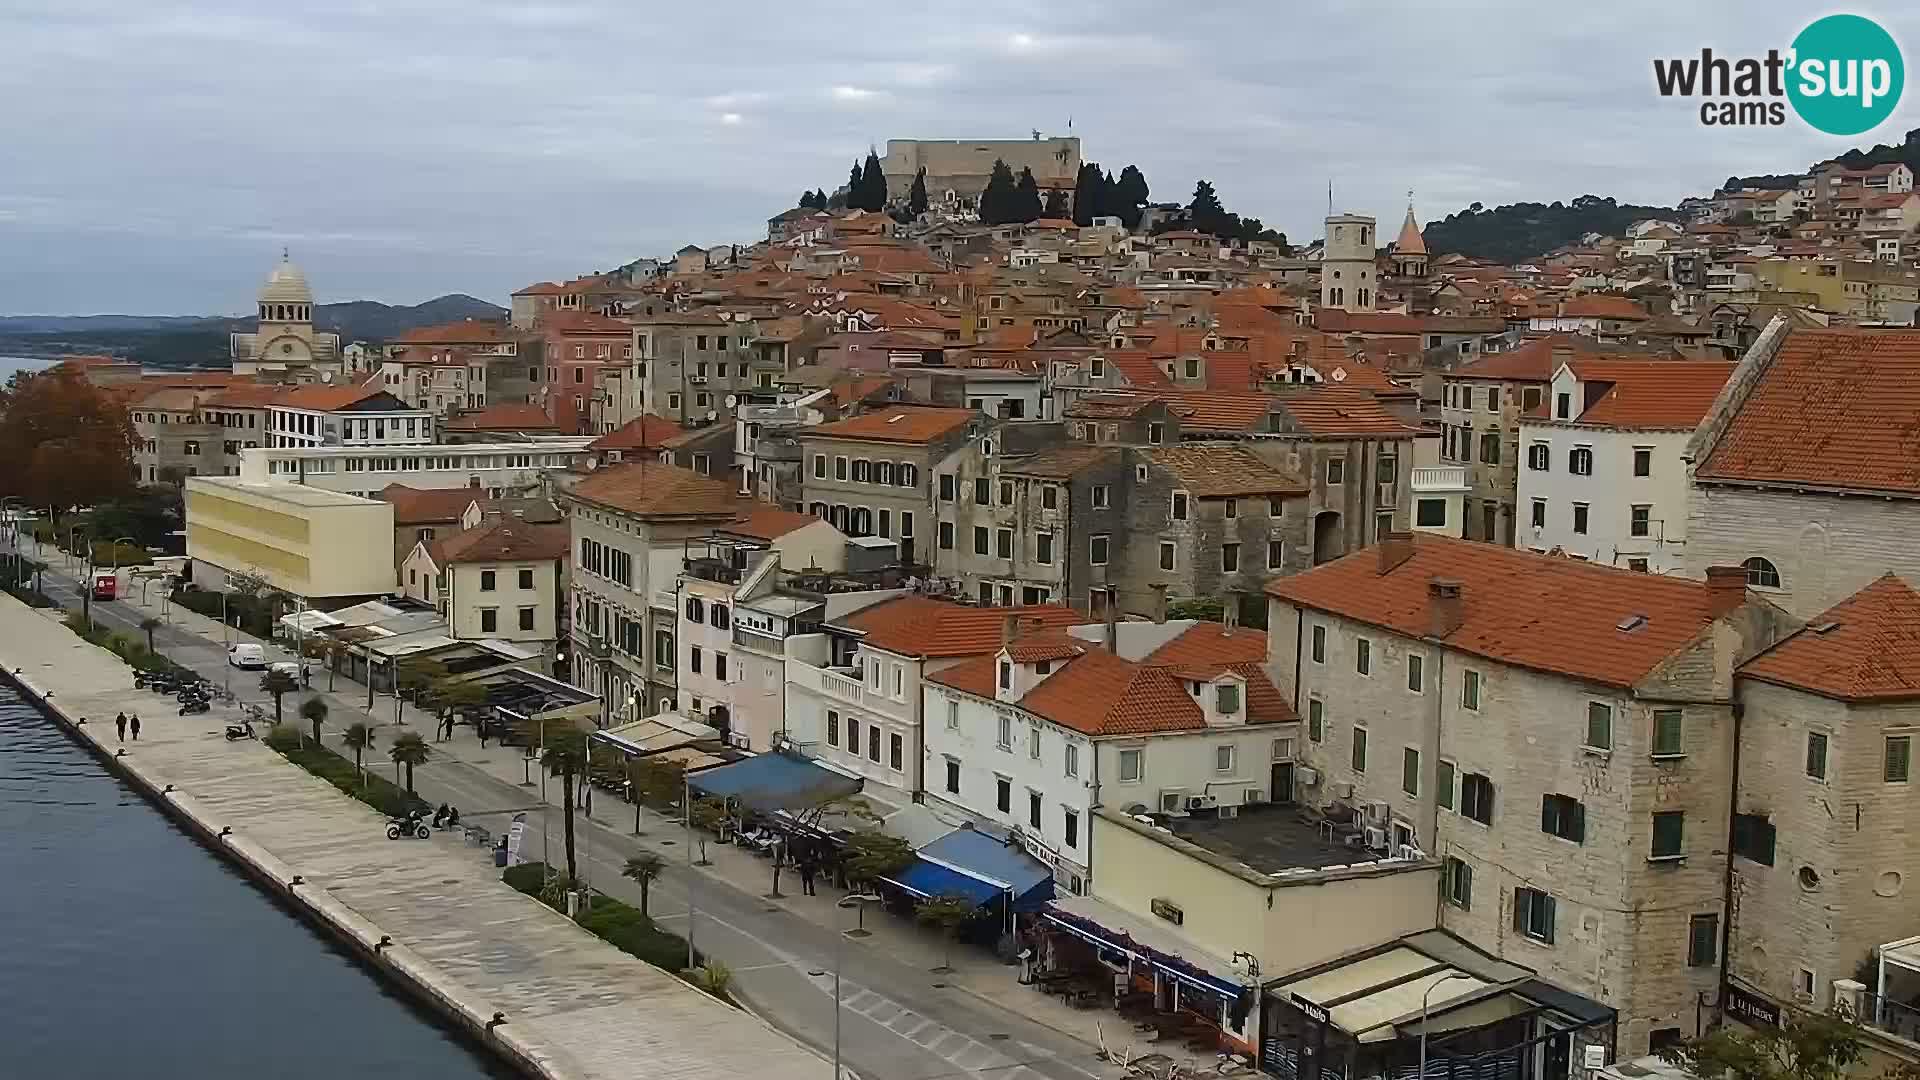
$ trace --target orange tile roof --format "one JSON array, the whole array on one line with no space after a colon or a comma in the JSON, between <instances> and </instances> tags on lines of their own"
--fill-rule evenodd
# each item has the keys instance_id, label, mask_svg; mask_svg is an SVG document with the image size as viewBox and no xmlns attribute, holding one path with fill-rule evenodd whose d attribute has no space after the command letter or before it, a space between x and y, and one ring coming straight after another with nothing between
<instances>
[{"instance_id":1,"label":"orange tile roof","mask_svg":"<svg viewBox=\"0 0 1920 1080\"><path fill-rule=\"evenodd\" d=\"M1461 583L1463 624L1444 639L1449 647L1499 662L1620 687L1631 687L1713 622L1706 583L1632 571L1468 541L1417 533L1410 558L1381 575L1377 550L1367 549L1297 575L1269 582L1265 591L1274 598L1419 638L1430 634L1429 583L1438 577ZM1626 632L1618 626L1633 616L1645 616L1645 624Z\"/></svg>"},{"instance_id":2,"label":"orange tile roof","mask_svg":"<svg viewBox=\"0 0 1920 1080\"><path fill-rule=\"evenodd\" d=\"M1568 365L1581 382L1608 383L1610 387L1577 417L1580 424L1633 429L1691 429L1697 427L1720 393L1736 366L1730 361L1575 359Z\"/></svg>"},{"instance_id":3,"label":"orange tile roof","mask_svg":"<svg viewBox=\"0 0 1920 1080\"><path fill-rule=\"evenodd\" d=\"M220 390L204 402L205 406L220 408L258 408L268 404L286 390L282 385L259 383L235 383Z\"/></svg>"},{"instance_id":4,"label":"orange tile roof","mask_svg":"<svg viewBox=\"0 0 1920 1080\"><path fill-rule=\"evenodd\" d=\"M979 412L970 409L890 405L858 416L802 429L802 435L852 440L924 444L947 436L981 417Z\"/></svg>"},{"instance_id":5,"label":"orange tile roof","mask_svg":"<svg viewBox=\"0 0 1920 1080\"><path fill-rule=\"evenodd\" d=\"M1741 675L1846 701L1920 699L1920 594L1895 575L1890 572L1811 620L1806 627L1740 667Z\"/></svg>"},{"instance_id":6,"label":"orange tile roof","mask_svg":"<svg viewBox=\"0 0 1920 1080\"><path fill-rule=\"evenodd\" d=\"M1172 383L1163 370L1153 359L1149 352L1142 350L1112 350L1097 354L1108 363L1116 367L1131 386L1137 388L1152 388L1171 387Z\"/></svg>"},{"instance_id":7,"label":"orange tile roof","mask_svg":"<svg viewBox=\"0 0 1920 1080\"><path fill-rule=\"evenodd\" d=\"M554 310L541 313L540 322L544 328L564 335L577 334L599 336L630 336L633 324L594 312L582 311Z\"/></svg>"},{"instance_id":8,"label":"orange tile roof","mask_svg":"<svg viewBox=\"0 0 1920 1080\"><path fill-rule=\"evenodd\" d=\"M435 544L434 559L438 565L557 560L567 557L571 547L570 526L563 524L535 524L511 519L481 525L446 536Z\"/></svg>"},{"instance_id":9,"label":"orange tile roof","mask_svg":"<svg viewBox=\"0 0 1920 1080\"><path fill-rule=\"evenodd\" d=\"M1519 346L1502 352L1484 353L1474 360L1453 370L1451 377L1521 381L1549 382L1561 361L1567 359L1602 356L1623 359L1659 359L1663 354L1651 352L1610 350L1591 337L1567 333L1554 333L1531 338Z\"/></svg>"},{"instance_id":10,"label":"orange tile roof","mask_svg":"<svg viewBox=\"0 0 1920 1080\"><path fill-rule=\"evenodd\" d=\"M1121 452L1117 446L1096 446L1081 444L1057 446L1023 457L1007 457L1001 461L1001 472L1012 475L1036 476L1054 479L1068 479L1086 469L1109 459L1116 458Z\"/></svg>"},{"instance_id":11,"label":"orange tile roof","mask_svg":"<svg viewBox=\"0 0 1920 1080\"><path fill-rule=\"evenodd\" d=\"M598 468L573 486L570 496L643 517L724 517L731 519L742 511L742 501L728 483L674 465L644 459Z\"/></svg>"},{"instance_id":12,"label":"orange tile roof","mask_svg":"<svg viewBox=\"0 0 1920 1080\"><path fill-rule=\"evenodd\" d=\"M399 484L391 484L376 493L376 497L393 505L395 525L405 525L457 521L474 501L485 497L485 491L474 487L439 489L418 489Z\"/></svg>"},{"instance_id":13,"label":"orange tile roof","mask_svg":"<svg viewBox=\"0 0 1920 1080\"><path fill-rule=\"evenodd\" d=\"M642 450L659 449L668 440L683 433L684 429L672 420L652 414L642 414L613 431L602 435L588 444L587 449L593 452L609 450Z\"/></svg>"},{"instance_id":14,"label":"orange tile roof","mask_svg":"<svg viewBox=\"0 0 1920 1080\"><path fill-rule=\"evenodd\" d=\"M818 523L824 519L807 514L770 507L763 507L749 512L743 517L722 527L723 531L770 542Z\"/></svg>"},{"instance_id":15,"label":"orange tile roof","mask_svg":"<svg viewBox=\"0 0 1920 1080\"><path fill-rule=\"evenodd\" d=\"M832 399L837 406L843 407L865 400L871 396L886 390L894 384L894 378L889 375L876 375L874 376L855 376L835 381L832 385Z\"/></svg>"},{"instance_id":16,"label":"orange tile roof","mask_svg":"<svg viewBox=\"0 0 1920 1080\"><path fill-rule=\"evenodd\" d=\"M287 391L269 403L275 406L323 412L338 410L384 393L379 387L349 384L345 385L310 385Z\"/></svg>"},{"instance_id":17,"label":"orange tile roof","mask_svg":"<svg viewBox=\"0 0 1920 1080\"><path fill-rule=\"evenodd\" d=\"M1642 306L1627 297L1605 294L1584 294L1566 300L1557 317L1584 318L1599 318L1629 320L1644 320L1650 317Z\"/></svg>"},{"instance_id":18,"label":"orange tile roof","mask_svg":"<svg viewBox=\"0 0 1920 1080\"><path fill-rule=\"evenodd\" d=\"M1144 453L1154 463L1172 473L1191 495L1200 498L1252 495L1305 494L1308 489L1302 481L1288 475L1242 447L1192 444L1151 449Z\"/></svg>"},{"instance_id":19,"label":"orange tile roof","mask_svg":"<svg viewBox=\"0 0 1920 1080\"><path fill-rule=\"evenodd\" d=\"M467 319L440 325L411 328L393 340L399 343L430 344L498 344L508 339L508 327L502 322Z\"/></svg>"},{"instance_id":20,"label":"orange tile roof","mask_svg":"<svg viewBox=\"0 0 1920 1080\"><path fill-rule=\"evenodd\" d=\"M1367 390L1322 385L1279 399L1279 405L1303 432L1315 439L1338 439L1378 437L1409 438L1420 435L1423 429L1408 424L1389 411Z\"/></svg>"},{"instance_id":21,"label":"orange tile roof","mask_svg":"<svg viewBox=\"0 0 1920 1080\"><path fill-rule=\"evenodd\" d=\"M560 295L566 292L563 287L550 281L541 281L515 291L512 295L516 296L527 295Z\"/></svg>"},{"instance_id":22,"label":"orange tile roof","mask_svg":"<svg viewBox=\"0 0 1920 1080\"><path fill-rule=\"evenodd\" d=\"M861 632L866 643L887 651L915 657L946 658L992 653L999 649L1005 617L1014 616L1029 629L1072 626L1082 620L1072 609L1058 605L1014 607L974 607L918 596L904 596L877 604L835 621L834 625Z\"/></svg>"},{"instance_id":23,"label":"orange tile roof","mask_svg":"<svg viewBox=\"0 0 1920 1080\"><path fill-rule=\"evenodd\" d=\"M1794 329L1758 379L1695 474L1701 479L1781 483L1920 495L1920 456L1914 453L1915 432L1920 429L1920 330Z\"/></svg>"},{"instance_id":24,"label":"orange tile roof","mask_svg":"<svg viewBox=\"0 0 1920 1080\"><path fill-rule=\"evenodd\" d=\"M448 431L513 430L520 431L558 432L558 426L539 405L523 402L504 402L490 405L474 412L464 414L448 421L445 426Z\"/></svg>"}]
</instances>

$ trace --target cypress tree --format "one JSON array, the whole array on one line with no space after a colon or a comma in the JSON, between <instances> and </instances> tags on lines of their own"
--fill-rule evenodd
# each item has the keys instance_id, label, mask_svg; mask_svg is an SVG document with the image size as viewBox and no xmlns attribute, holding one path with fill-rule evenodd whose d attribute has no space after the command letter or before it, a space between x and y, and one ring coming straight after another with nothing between
<instances>
[{"instance_id":1,"label":"cypress tree","mask_svg":"<svg viewBox=\"0 0 1920 1080\"><path fill-rule=\"evenodd\" d=\"M1067 195L1062 189L1049 190L1045 198L1042 216L1049 219L1060 219L1068 217Z\"/></svg>"},{"instance_id":2,"label":"cypress tree","mask_svg":"<svg viewBox=\"0 0 1920 1080\"><path fill-rule=\"evenodd\" d=\"M1073 200L1073 218L1077 225L1084 226L1090 225L1099 205L1098 194L1101 176L1098 165L1094 163L1083 163L1078 172Z\"/></svg>"},{"instance_id":3,"label":"cypress tree","mask_svg":"<svg viewBox=\"0 0 1920 1080\"><path fill-rule=\"evenodd\" d=\"M870 149L864 163L859 188L859 198L851 200L854 204L868 211L879 211L885 208L887 200L887 184L876 152Z\"/></svg>"},{"instance_id":4,"label":"cypress tree","mask_svg":"<svg viewBox=\"0 0 1920 1080\"><path fill-rule=\"evenodd\" d=\"M1003 159L996 159L988 181L979 199L979 216L983 223L995 225L1014 220L1016 194L1014 176Z\"/></svg>"},{"instance_id":5,"label":"cypress tree","mask_svg":"<svg viewBox=\"0 0 1920 1080\"><path fill-rule=\"evenodd\" d=\"M926 174L925 169L921 167L917 172L908 196L908 209L916 217L928 210L929 200L926 185Z\"/></svg>"},{"instance_id":6,"label":"cypress tree","mask_svg":"<svg viewBox=\"0 0 1920 1080\"><path fill-rule=\"evenodd\" d=\"M1011 221L1030 222L1040 217L1043 210L1043 206L1036 179L1029 168L1023 168L1016 185L1016 191Z\"/></svg>"}]
</instances>

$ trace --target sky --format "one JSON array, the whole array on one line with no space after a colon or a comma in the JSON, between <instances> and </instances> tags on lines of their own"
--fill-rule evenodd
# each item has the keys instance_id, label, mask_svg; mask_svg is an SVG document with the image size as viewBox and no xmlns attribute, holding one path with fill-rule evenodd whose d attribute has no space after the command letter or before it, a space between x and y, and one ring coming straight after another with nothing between
<instances>
[{"instance_id":1,"label":"sky","mask_svg":"<svg viewBox=\"0 0 1920 1080\"><path fill-rule=\"evenodd\" d=\"M1331 181L1338 210L1374 213L1391 234L1412 190L1423 222L1469 205L1596 195L1667 205L1739 173L1795 171L1853 145L1895 141L1920 122L1919 89L1876 131L1848 140L1802 126L1715 130L1699 124L1696 105L1657 97L1652 58L1784 48L1814 12L1800 4L1612 1L1605 4L1228 0L1175 4L1112 0L968 0L962 5L546 0L0 0L0 314L243 313L284 245L307 272L320 302L367 298L407 304L458 291L503 303L518 286L600 270L692 243L752 242L805 189L843 184L851 162L890 138L1020 138L1033 131L1081 136L1084 156L1112 169L1139 164L1156 200L1187 201L1198 178L1211 179L1226 205L1304 241L1319 235ZM1920 41L1920 7L1885 4L1849 9L1879 19L1902 43Z\"/></svg>"}]
</instances>

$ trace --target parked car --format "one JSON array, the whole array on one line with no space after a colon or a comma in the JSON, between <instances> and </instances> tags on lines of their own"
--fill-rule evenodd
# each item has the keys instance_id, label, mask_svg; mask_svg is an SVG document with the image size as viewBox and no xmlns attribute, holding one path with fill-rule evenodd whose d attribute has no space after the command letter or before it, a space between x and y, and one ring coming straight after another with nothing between
<instances>
[{"instance_id":1,"label":"parked car","mask_svg":"<svg viewBox=\"0 0 1920 1080\"><path fill-rule=\"evenodd\" d=\"M241 643L230 646L227 655L228 663L233 667L245 670L259 670L267 667L266 653L262 646L256 644Z\"/></svg>"}]
</instances>

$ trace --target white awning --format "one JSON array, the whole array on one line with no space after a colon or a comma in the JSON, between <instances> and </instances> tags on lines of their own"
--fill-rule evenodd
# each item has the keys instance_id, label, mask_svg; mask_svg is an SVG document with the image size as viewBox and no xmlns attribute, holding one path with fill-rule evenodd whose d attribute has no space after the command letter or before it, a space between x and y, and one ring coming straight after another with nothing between
<instances>
[{"instance_id":1,"label":"white awning","mask_svg":"<svg viewBox=\"0 0 1920 1080\"><path fill-rule=\"evenodd\" d=\"M1882 964L1904 968L1916 972L1920 972L1920 937L1911 937L1882 945L1879 950Z\"/></svg>"}]
</instances>

